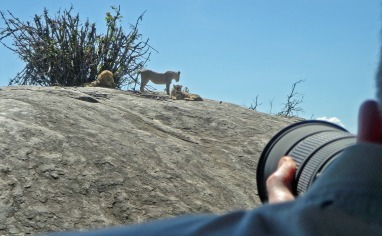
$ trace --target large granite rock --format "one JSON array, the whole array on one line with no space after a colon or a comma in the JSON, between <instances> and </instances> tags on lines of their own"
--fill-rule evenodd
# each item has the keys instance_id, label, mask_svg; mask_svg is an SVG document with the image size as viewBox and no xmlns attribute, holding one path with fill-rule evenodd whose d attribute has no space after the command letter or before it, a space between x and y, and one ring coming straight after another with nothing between
<instances>
[{"instance_id":1,"label":"large granite rock","mask_svg":"<svg viewBox=\"0 0 382 236\"><path fill-rule=\"evenodd\" d=\"M257 194L255 175L258 158L267 141L280 129L297 120L267 115L235 105L206 99L202 102L175 101L161 95L156 96L148 95L144 97L131 92L102 88L20 87L0 87L0 234L30 233L95 228L114 225L134 223L189 213L220 213L231 210L257 207L260 203Z\"/></svg>"}]
</instances>

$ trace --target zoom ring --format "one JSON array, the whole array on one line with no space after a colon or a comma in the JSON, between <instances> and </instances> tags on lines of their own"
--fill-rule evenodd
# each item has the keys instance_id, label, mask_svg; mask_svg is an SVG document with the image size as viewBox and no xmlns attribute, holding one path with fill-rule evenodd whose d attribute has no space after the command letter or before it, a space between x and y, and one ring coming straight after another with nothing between
<instances>
[{"instance_id":1,"label":"zoom ring","mask_svg":"<svg viewBox=\"0 0 382 236\"><path fill-rule=\"evenodd\" d=\"M325 145L319 149L307 162L303 168L301 169L301 173L299 178L297 181L297 194L301 194L305 192L315 179L317 176L318 171L320 171L323 166L331 159L343 150L348 147L355 143L355 136L349 134L344 138L338 139L332 142L324 144Z\"/></svg>"}]
</instances>

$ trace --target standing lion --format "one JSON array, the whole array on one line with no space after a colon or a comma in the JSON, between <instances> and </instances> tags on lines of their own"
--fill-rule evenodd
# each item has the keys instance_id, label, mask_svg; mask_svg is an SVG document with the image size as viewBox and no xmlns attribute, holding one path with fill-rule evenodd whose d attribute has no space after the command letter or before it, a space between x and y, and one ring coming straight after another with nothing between
<instances>
[{"instance_id":1,"label":"standing lion","mask_svg":"<svg viewBox=\"0 0 382 236\"><path fill-rule=\"evenodd\" d=\"M170 95L170 85L173 79L177 82L179 81L180 77L180 71L176 72L172 71L166 71L165 73L161 73L155 72L151 70L142 70L139 72L141 76L141 84L140 91L143 92L145 87L150 80L154 83L157 84L166 84L166 91L167 95Z\"/></svg>"}]
</instances>

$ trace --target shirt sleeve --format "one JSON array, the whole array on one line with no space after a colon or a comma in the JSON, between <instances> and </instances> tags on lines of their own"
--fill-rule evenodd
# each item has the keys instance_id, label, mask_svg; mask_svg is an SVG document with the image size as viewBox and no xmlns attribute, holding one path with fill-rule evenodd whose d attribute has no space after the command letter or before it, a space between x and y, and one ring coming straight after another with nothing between
<instances>
[{"instance_id":1,"label":"shirt sleeve","mask_svg":"<svg viewBox=\"0 0 382 236\"><path fill-rule=\"evenodd\" d=\"M304 201L319 204L324 203L343 210L349 214L353 215L372 223L382 223L382 145L367 143L363 143L349 147L333 162L316 182L312 186L304 197Z\"/></svg>"}]
</instances>

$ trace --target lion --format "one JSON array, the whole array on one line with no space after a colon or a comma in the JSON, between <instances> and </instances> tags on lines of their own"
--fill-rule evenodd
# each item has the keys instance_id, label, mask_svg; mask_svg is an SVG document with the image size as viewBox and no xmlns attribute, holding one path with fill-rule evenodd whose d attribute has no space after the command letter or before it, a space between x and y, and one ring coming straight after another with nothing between
<instances>
[{"instance_id":1,"label":"lion","mask_svg":"<svg viewBox=\"0 0 382 236\"><path fill-rule=\"evenodd\" d=\"M203 100L199 95L185 92L181 91L182 87L182 85L173 85L173 88L171 92L171 98L175 100L179 100L194 101L203 101Z\"/></svg>"},{"instance_id":2,"label":"lion","mask_svg":"<svg viewBox=\"0 0 382 236\"><path fill-rule=\"evenodd\" d=\"M179 81L180 75L180 71L176 72L172 71L166 71L165 73L161 73L155 72L151 70L142 70L139 72L141 76L141 84L140 91L143 92L145 87L150 80L154 83L157 84L166 84L166 91L167 95L170 95L170 85L173 79L177 82Z\"/></svg>"},{"instance_id":3,"label":"lion","mask_svg":"<svg viewBox=\"0 0 382 236\"><path fill-rule=\"evenodd\" d=\"M100 87L115 88L116 86L114 82L113 75L114 74L110 71L108 70L104 70L98 75L97 79L89 84L84 85L86 86L93 87Z\"/></svg>"}]
</instances>

